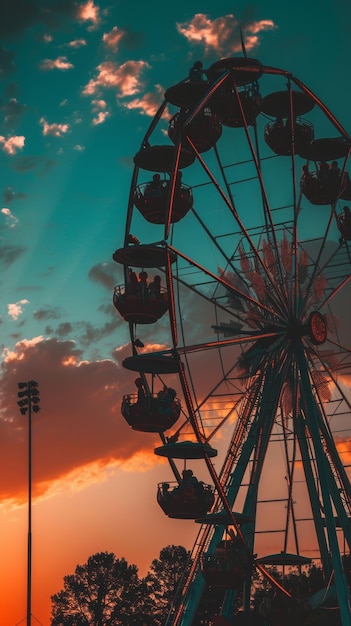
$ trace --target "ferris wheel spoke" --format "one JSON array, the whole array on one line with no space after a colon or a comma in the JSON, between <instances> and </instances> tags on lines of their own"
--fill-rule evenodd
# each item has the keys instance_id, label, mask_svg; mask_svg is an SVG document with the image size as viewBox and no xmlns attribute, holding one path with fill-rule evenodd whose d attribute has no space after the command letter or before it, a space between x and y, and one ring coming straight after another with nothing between
<instances>
[{"instance_id":1,"label":"ferris wheel spoke","mask_svg":"<svg viewBox=\"0 0 351 626\"><path fill-rule=\"evenodd\" d=\"M329 337L328 339L329 343L333 345L338 351L336 354L338 354L338 358L334 355L328 355L328 360L332 358L333 369L337 372L348 374L351 370L351 360L349 361L350 356L351 358L351 349L346 347L343 345L333 340Z\"/></svg>"},{"instance_id":2,"label":"ferris wheel spoke","mask_svg":"<svg viewBox=\"0 0 351 626\"><path fill-rule=\"evenodd\" d=\"M322 306L324 307L332 301L335 296L339 294L343 289L350 281L351 279L351 275L348 275L343 279L341 283L336 285L330 292L326 298L325 298L321 304L321 308Z\"/></svg>"},{"instance_id":3,"label":"ferris wheel spoke","mask_svg":"<svg viewBox=\"0 0 351 626\"><path fill-rule=\"evenodd\" d=\"M254 148L253 144L246 121L242 103L240 99L237 86L234 84L235 92L238 100L240 111L245 122L244 127L247 140L251 153L252 158L255 164L256 170L260 185L263 202L263 207L265 218L268 218L268 223L266 232L270 242L273 241L273 248L272 250L278 269L280 281L280 286L284 285L283 275L278 248L278 243L271 210L269 200L264 181L261 169L259 158ZM250 240L249 241L252 249L255 253L257 261L260 257L260 256ZM280 294L283 302L285 293L281 292ZM268 278L268 272L266 272L266 278ZM243 230L243 225L240 226Z\"/></svg>"},{"instance_id":4,"label":"ferris wheel spoke","mask_svg":"<svg viewBox=\"0 0 351 626\"><path fill-rule=\"evenodd\" d=\"M267 283L271 285L279 298L282 305L284 305L284 295L277 288L277 284L273 282L268 270L263 261L252 239L239 216L235 208L220 186L207 166L204 160L189 137L188 138L188 142L195 153L198 160L208 175L227 206L230 210L247 242L249 243L250 249L262 271L265 276ZM275 240L275 233L274 228L271 227L271 232ZM275 241L275 249L277 249L277 242ZM279 266L279 261L277 258L278 268Z\"/></svg>"},{"instance_id":5,"label":"ferris wheel spoke","mask_svg":"<svg viewBox=\"0 0 351 626\"><path fill-rule=\"evenodd\" d=\"M311 296L311 292L315 294L318 289L317 297L318 299L320 291L324 291L327 281L327 279L324 273L330 263L331 259L335 256L335 253L332 254L328 261L324 264L322 268L320 264L323 252L324 251L327 239L331 226L333 218L333 212L331 211L326 229L323 237L319 243L319 247L316 258L314 261L314 269L309 277L309 281L304 295L302 307L302 312L307 307Z\"/></svg>"},{"instance_id":6,"label":"ferris wheel spoke","mask_svg":"<svg viewBox=\"0 0 351 626\"><path fill-rule=\"evenodd\" d=\"M167 106L167 102L165 99L161 104L156 113L151 123L148 128L146 133L142 141L142 146L144 146L145 147L149 145L149 140Z\"/></svg>"},{"instance_id":7,"label":"ferris wheel spoke","mask_svg":"<svg viewBox=\"0 0 351 626\"><path fill-rule=\"evenodd\" d=\"M168 200L167 204L168 204L165 221L164 238L167 241L169 235L171 224L172 212L175 199L176 192L177 176L178 174L181 155L182 145L181 139L176 146L170 182L169 185Z\"/></svg>"},{"instance_id":8,"label":"ferris wheel spoke","mask_svg":"<svg viewBox=\"0 0 351 626\"><path fill-rule=\"evenodd\" d=\"M222 277L216 275L208 269L200 265L179 250L170 245L169 244L168 249L174 252L176 255L203 272L206 275L210 277L222 285L236 296L246 301L255 307L264 311L271 317L272 313L271 309L261 302L259 300L255 299L248 294L242 291L229 282ZM280 315L275 316L279 319L281 319Z\"/></svg>"},{"instance_id":9,"label":"ferris wheel spoke","mask_svg":"<svg viewBox=\"0 0 351 626\"><path fill-rule=\"evenodd\" d=\"M321 109L326 115L331 122L340 133L345 139L350 140L350 137L346 131L329 109L305 84L296 77L292 77L292 79L297 86L307 95L315 102L316 102Z\"/></svg>"}]
</instances>

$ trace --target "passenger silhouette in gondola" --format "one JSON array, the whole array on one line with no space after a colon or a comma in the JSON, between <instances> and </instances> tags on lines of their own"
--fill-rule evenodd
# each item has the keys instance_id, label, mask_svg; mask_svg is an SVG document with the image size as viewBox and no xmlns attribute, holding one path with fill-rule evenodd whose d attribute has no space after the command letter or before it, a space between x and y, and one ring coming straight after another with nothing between
<instances>
[{"instance_id":1,"label":"passenger silhouette in gondola","mask_svg":"<svg viewBox=\"0 0 351 626\"><path fill-rule=\"evenodd\" d=\"M162 182L160 176L160 174L156 173L155 173L152 180L147 185L145 189L144 196L148 198L155 197L160 197L162 194L163 189L162 188Z\"/></svg>"},{"instance_id":2,"label":"passenger silhouette in gondola","mask_svg":"<svg viewBox=\"0 0 351 626\"><path fill-rule=\"evenodd\" d=\"M128 278L128 283L126 284L125 291L126 295L138 295L138 288L139 286L138 279L135 273L130 268Z\"/></svg>"},{"instance_id":3,"label":"passenger silhouette in gondola","mask_svg":"<svg viewBox=\"0 0 351 626\"><path fill-rule=\"evenodd\" d=\"M189 78L190 82L205 82L204 74L203 65L201 61L196 61L190 69L189 74Z\"/></svg>"},{"instance_id":4,"label":"passenger silhouette in gondola","mask_svg":"<svg viewBox=\"0 0 351 626\"><path fill-rule=\"evenodd\" d=\"M142 378L138 378L135 380L135 384L137 388L137 402L140 406L144 406L146 403L146 396L144 384Z\"/></svg>"},{"instance_id":5,"label":"passenger silhouette in gondola","mask_svg":"<svg viewBox=\"0 0 351 626\"><path fill-rule=\"evenodd\" d=\"M173 406L173 402L176 396L176 391L172 388L164 386L164 388L158 392L158 404L159 412L164 414L168 414L172 413Z\"/></svg>"},{"instance_id":6,"label":"passenger silhouette in gondola","mask_svg":"<svg viewBox=\"0 0 351 626\"><path fill-rule=\"evenodd\" d=\"M174 183L174 189L175 197L176 199L180 197L182 188L182 173L179 169L176 174L175 180ZM167 180L165 183L164 190L167 195L169 192L170 187L171 183L171 180Z\"/></svg>"},{"instance_id":7,"label":"passenger silhouette in gondola","mask_svg":"<svg viewBox=\"0 0 351 626\"><path fill-rule=\"evenodd\" d=\"M148 276L147 272L143 271L142 270L139 274L138 292L140 297L144 300L147 298L148 292L148 284L147 282Z\"/></svg>"},{"instance_id":8,"label":"passenger silhouette in gondola","mask_svg":"<svg viewBox=\"0 0 351 626\"><path fill-rule=\"evenodd\" d=\"M149 283L148 290L149 295L152 299L156 299L160 297L161 291L161 278L159 275L155 275L153 281Z\"/></svg>"},{"instance_id":9,"label":"passenger silhouette in gondola","mask_svg":"<svg viewBox=\"0 0 351 626\"><path fill-rule=\"evenodd\" d=\"M325 161L321 161L319 165L318 178L321 183L324 183L328 181L330 170L329 164Z\"/></svg>"},{"instance_id":10,"label":"passenger silhouette in gondola","mask_svg":"<svg viewBox=\"0 0 351 626\"><path fill-rule=\"evenodd\" d=\"M333 162L332 160L331 166L329 170L329 175L330 179L334 181L339 179L341 175L341 171L336 160L334 160Z\"/></svg>"},{"instance_id":11,"label":"passenger silhouette in gondola","mask_svg":"<svg viewBox=\"0 0 351 626\"><path fill-rule=\"evenodd\" d=\"M199 484L198 480L194 475L192 470L190 469L184 469L182 472L182 486L186 487L191 486L199 486Z\"/></svg>"}]
</instances>

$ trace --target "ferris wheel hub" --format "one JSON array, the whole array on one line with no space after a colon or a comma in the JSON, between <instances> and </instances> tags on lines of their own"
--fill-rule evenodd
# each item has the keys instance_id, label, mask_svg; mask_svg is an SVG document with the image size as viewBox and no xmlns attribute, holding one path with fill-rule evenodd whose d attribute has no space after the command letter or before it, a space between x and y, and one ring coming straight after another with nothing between
<instances>
[{"instance_id":1,"label":"ferris wheel hub","mask_svg":"<svg viewBox=\"0 0 351 626\"><path fill-rule=\"evenodd\" d=\"M308 337L314 345L319 345L324 343L327 338L327 326L325 318L322 314L317 311L312 311L309 317L307 323L301 324L295 317L291 320L288 326L288 336L291 341L297 341L302 339L302 337Z\"/></svg>"}]
</instances>

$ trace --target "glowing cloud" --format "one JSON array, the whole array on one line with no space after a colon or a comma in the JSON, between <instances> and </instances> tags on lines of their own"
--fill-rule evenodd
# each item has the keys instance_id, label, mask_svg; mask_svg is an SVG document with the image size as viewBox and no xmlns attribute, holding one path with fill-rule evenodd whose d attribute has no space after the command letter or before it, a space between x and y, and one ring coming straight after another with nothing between
<instances>
[{"instance_id":1,"label":"glowing cloud","mask_svg":"<svg viewBox=\"0 0 351 626\"><path fill-rule=\"evenodd\" d=\"M49 124L43 116L40 120L39 120L43 127L43 134L44 136L49 135L57 137L60 137L69 132L69 124L61 124L57 123Z\"/></svg>"},{"instance_id":2,"label":"glowing cloud","mask_svg":"<svg viewBox=\"0 0 351 626\"><path fill-rule=\"evenodd\" d=\"M10 228L14 228L18 222L18 218L12 213L11 212L9 208L2 208L0 212L6 216L6 223Z\"/></svg>"},{"instance_id":3,"label":"glowing cloud","mask_svg":"<svg viewBox=\"0 0 351 626\"><path fill-rule=\"evenodd\" d=\"M44 59L40 64L40 69L45 71L46 70L58 69L61 70L65 71L69 69L73 69L74 68L73 64L69 62L65 56L61 56L54 60L48 59Z\"/></svg>"},{"instance_id":4,"label":"glowing cloud","mask_svg":"<svg viewBox=\"0 0 351 626\"><path fill-rule=\"evenodd\" d=\"M41 410L33 420L33 448L36 460L36 469L33 488L34 499L50 496L74 476L74 482L79 489L100 479L103 474L127 462L137 467L138 471L146 471L157 461L151 452L153 440L131 430L121 416L120 408L123 395L134 391L134 375L111 360L105 360L93 362L83 361L80 351L76 349L74 342L37 337L23 340L4 352L1 381L0 453L6 471L0 475L0 500L10 505L21 504L26 499L26 473L18 470L24 464L26 440L24 434L25 424L18 410L16 393L18 381L35 379L39 384ZM123 360L129 351L129 346L120 349L119 356ZM101 472L96 472L93 468L100 468Z\"/></svg>"},{"instance_id":5,"label":"glowing cloud","mask_svg":"<svg viewBox=\"0 0 351 626\"><path fill-rule=\"evenodd\" d=\"M164 90L159 84L156 87L157 92L155 93L150 92L145 94L142 98L137 98L123 104L126 108L131 109L140 109L141 113L152 117L155 115L161 103Z\"/></svg>"},{"instance_id":6,"label":"glowing cloud","mask_svg":"<svg viewBox=\"0 0 351 626\"><path fill-rule=\"evenodd\" d=\"M15 303L11 303L7 305L8 314L13 320L17 320L23 312L23 305L28 304L29 304L29 300L23 299Z\"/></svg>"},{"instance_id":7,"label":"glowing cloud","mask_svg":"<svg viewBox=\"0 0 351 626\"><path fill-rule=\"evenodd\" d=\"M96 111L100 110L101 109L106 109L107 104L105 103L107 102L102 99L98 99L100 100L93 100L92 102L93 110Z\"/></svg>"},{"instance_id":8,"label":"glowing cloud","mask_svg":"<svg viewBox=\"0 0 351 626\"><path fill-rule=\"evenodd\" d=\"M177 30L191 43L196 43L204 45L207 53L213 50L222 55L229 55L241 51L240 23L232 13L212 20L205 14L198 12L191 21L181 23L177 23ZM247 52L251 50L259 45L259 34L264 31L277 28L272 20L263 20L258 22L246 23L243 34Z\"/></svg>"},{"instance_id":9,"label":"glowing cloud","mask_svg":"<svg viewBox=\"0 0 351 626\"><path fill-rule=\"evenodd\" d=\"M141 81L141 75L143 71L149 67L148 63L144 61L128 61L121 65L110 61L106 61L97 66L98 74L97 78L89 81L83 91L83 95L95 95L99 90L99 88L104 88L115 89L119 91L119 97L131 96L137 93L142 89L143 85Z\"/></svg>"},{"instance_id":10,"label":"glowing cloud","mask_svg":"<svg viewBox=\"0 0 351 626\"><path fill-rule=\"evenodd\" d=\"M99 12L100 11L99 7L94 4L93 0L89 0L84 4L79 6L78 11L78 19L83 22L88 21L92 22L93 26L96 27L100 23L100 19Z\"/></svg>"},{"instance_id":11,"label":"glowing cloud","mask_svg":"<svg viewBox=\"0 0 351 626\"><path fill-rule=\"evenodd\" d=\"M68 43L67 46L73 48L78 48L83 47L87 45L87 41L84 39L77 39Z\"/></svg>"},{"instance_id":12,"label":"glowing cloud","mask_svg":"<svg viewBox=\"0 0 351 626\"><path fill-rule=\"evenodd\" d=\"M93 118L92 123L94 125L98 125L104 123L107 118L111 114L107 111L101 111L97 113L96 117Z\"/></svg>"},{"instance_id":13,"label":"glowing cloud","mask_svg":"<svg viewBox=\"0 0 351 626\"><path fill-rule=\"evenodd\" d=\"M117 28L119 27L115 26L114 26L110 32L103 35L103 41L106 47L111 49L112 51L117 52L119 43L121 39L122 39L124 35L124 31Z\"/></svg>"},{"instance_id":14,"label":"glowing cloud","mask_svg":"<svg viewBox=\"0 0 351 626\"><path fill-rule=\"evenodd\" d=\"M25 136L20 136L16 135L6 138L0 135L0 144L5 152L12 156L16 154L18 150L23 149L25 142Z\"/></svg>"}]
</instances>

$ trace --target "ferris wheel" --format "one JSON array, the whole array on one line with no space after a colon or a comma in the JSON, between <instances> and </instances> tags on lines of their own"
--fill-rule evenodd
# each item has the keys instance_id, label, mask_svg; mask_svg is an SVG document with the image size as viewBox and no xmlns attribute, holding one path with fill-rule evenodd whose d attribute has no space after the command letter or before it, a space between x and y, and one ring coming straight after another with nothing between
<instances>
[{"instance_id":1,"label":"ferris wheel","mask_svg":"<svg viewBox=\"0 0 351 626\"><path fill-rule=\"evenodd\" d=\"M124 266L125 284L114 288L114 305L130 327L131 354L122 365L136 375L136 390L122 399L122 415L133 429L161 436L155 454L168 458L171 478L158 485L157 500L166 515L178 519L193 519L199 526L191 563L168 618L167 626L191 626L203 596L215 589L223 591L217 615L218 624L280 624L283 616L285 622L351 625L350 597L351 491L348 470L350 455L350 402L347 378L351 369L350 339L348 335L351 267L351 184L347 171L351 140L344 128L315 94L288 71L265 65L245 56L220 60L206 69L197 61L184 81L169 87L134 159L123 247L116 250L112 258ZM293 568L300 573L313 562L323 572L321 589L302 590L298 599L284 584L285 574ZM256 615L252 608L257 574L272 588Z\"/></svg>"}]
</instances>

